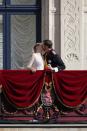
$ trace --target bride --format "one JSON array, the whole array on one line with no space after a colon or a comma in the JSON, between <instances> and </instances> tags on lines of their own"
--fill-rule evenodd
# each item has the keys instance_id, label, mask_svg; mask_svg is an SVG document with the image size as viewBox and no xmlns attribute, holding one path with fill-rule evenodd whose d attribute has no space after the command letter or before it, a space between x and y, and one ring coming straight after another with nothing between
<instances>
[{"instance_id":1,"label":"bride","mask_svg":"<svg viewBox=\"0 0 87 131\"><path fill-rule=\"evenodd\" d=\"M44 70L44 61L41 54L42 50L42 47L40 43L38 43L33 47L33 51L34 51L32 55L31 59L27 66L27 68L31 70L33 72L35 72L37 70Z\"/></svg>"}]
</instances>

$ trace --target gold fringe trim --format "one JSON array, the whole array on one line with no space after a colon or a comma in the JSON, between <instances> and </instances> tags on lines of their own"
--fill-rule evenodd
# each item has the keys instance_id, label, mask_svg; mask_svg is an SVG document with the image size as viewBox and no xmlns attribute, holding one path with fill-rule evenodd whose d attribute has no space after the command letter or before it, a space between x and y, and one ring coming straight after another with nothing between
<instances>
[{"instance_id":1,"label":"gold fringe trim","mask_svg":"<svg viewBox=\"0 0 87 131\"><path fill-rule=\"evenodd\" d=\"M14 108L21 109L28 109L36 104L36 103L40 97L44 84L45 80L45 72L44 70L44 75L42 88L38 97L32 104L26 107L19 107L15 105L15 104L10 101L5 92L5 89L4 91L2 87L2 91L7 100Z\"/></svg>"},{"instance_id":2,"label":"gold fringe trim","mask_svg":"<svg viewBox=\"0 0 87 131\"><path fill-rule=\"evenodd\" d=\"M87 97L83 102L80 103L82 104L77 104L79 105L72 107L74 106L69 106L63 103L62 101L58 96L56 92L54 83L53 78L53 73L54 73L56 72L52 72L52 80L54 91L57 97L57 98L60 102L60 103L66 107L71 108L72 109L77 108L83 104L87 101Z\"/></svg>"}]
</instances>

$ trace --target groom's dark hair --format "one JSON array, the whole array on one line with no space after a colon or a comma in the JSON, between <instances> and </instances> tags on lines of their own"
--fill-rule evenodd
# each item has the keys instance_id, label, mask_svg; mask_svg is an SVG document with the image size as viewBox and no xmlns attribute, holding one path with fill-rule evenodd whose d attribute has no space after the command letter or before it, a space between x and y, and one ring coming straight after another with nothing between
<instances>
[{"instance_id":1,"label":"groom's dark hair","mask_svg":"<svg viewBox=\"0 0 87 131\"><path fill-rule=\"evenodd\" d=\"M43 40L43 44L47 46L49 47L47 48L52 48L53 43L52 42L51 40Z\"/></svg>"}]
</instances>

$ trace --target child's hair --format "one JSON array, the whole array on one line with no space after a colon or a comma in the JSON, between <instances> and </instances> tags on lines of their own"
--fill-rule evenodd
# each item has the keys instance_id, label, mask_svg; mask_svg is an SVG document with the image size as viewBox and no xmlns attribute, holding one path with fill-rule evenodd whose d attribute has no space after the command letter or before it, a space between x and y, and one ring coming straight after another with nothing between
<instances>
[{"instance_id":1,"label":"child's hair","mask_svg":"<svg viewBox=\"0 0 87 131\"><path fill-rule=\"evenodd\" d=\"M33 49L36 54L37 49L38 45L39 47L40 45L38 42L33 48Z\"/></svg>"}]
</instances>

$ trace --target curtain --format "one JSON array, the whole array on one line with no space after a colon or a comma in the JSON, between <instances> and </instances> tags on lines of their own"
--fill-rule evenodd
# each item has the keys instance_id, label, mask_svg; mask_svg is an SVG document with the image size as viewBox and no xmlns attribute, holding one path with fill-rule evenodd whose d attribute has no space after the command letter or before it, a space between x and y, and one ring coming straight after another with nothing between
<instances>
[{"instance_id":1,"label":"curtain","mask_svg":"<svg viewBox=\"0 0 87 131\"><path fill-rule=\"evenodd\" d=\"M68 107L75 107L79 105L84 102L85 102L85 101L87 97L87 71L61 71L57 73L55 73L53 74L54 90L55 88L56 95L58 100L64 105Z\"/></svg>"},{"instance_id":2,"label":"curtain","mask_svg":"<svg viewBox=\"0 0 87 131\"><path fill-rule=\"evenodd\" d=\"M23 5L21 4L25 5L29 4L27 5L36 4L36 0L11 0L11 4L18 4L16 5L20 4Z\"/></svg>"},{"instance_id":3,"label":"curtain","mask_svg":"<svg viewBox=\"0 0 87 131\"><path fill-rule=\"evenodd\" d=\"M32 49L35 44L36 40L36 16L34 15L12 15L11 18L11 69L18 69L23 67L27 67L26 66L30 59L32 53Z\"/></svg>"},{"instance_id":4,"label":"curtain","mask_svg":"<svg viewBox=\"0 0 87 131\"><path fill-rule=\"evenodd\" d=\"M47 70L39 71L35 72L37 73L32 73L28 70L2 70L4 71L0 71L0 83L1 83L3 87L2 88L3 92L8 100L15 106L18 108L22 108L29 107L33 105L37 102L38 102L39 98L40 97L43 90L42 90L44 86L46 79L46 83L52 81L53 83L53 87L55 92L56 98L56 102L58 105L57 101L59 101L65 106L72 108L74 108L78 106L84 102L87 98L87 71L61 71L56 73L54 72L47 72Z\"/></svg>"},{"instance_id":5,"label":"curtain","mask_svg":"<svg viewBox=\"0 0 87 131\"><path fill-rule=\"evenodd\" d=\"M33 106L34 104L38 102L41 92L43 85L44 75L44 71L40 72L42 71L38 71L35 73L31 73L31 71L24 70L26 71L20 70L22 71L18 70L8 70L6 71L2 71L0 79L3 86L3 92L6 97L6 98L14 107L19 108L24 108Z\"/></svg>"}]
</instances>

